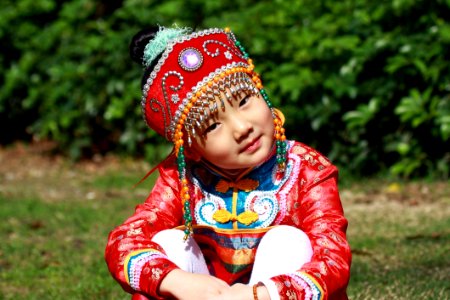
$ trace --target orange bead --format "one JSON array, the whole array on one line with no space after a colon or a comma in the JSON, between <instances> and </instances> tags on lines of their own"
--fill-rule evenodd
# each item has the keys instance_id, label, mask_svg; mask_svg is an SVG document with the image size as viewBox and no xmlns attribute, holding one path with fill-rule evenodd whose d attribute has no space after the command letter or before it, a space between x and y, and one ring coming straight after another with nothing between
<instances>
[{"instance_id":1,"label":"orange bead","mask_svg":"<svg viewBox=\"0 0 450 300\"><path fill-rule=\"evenodd\" d=\"M184 120L182 119L180 119L179 122L179 124L183 125L184 124Z\"/></svg>"},{"instance_id":2,"label":"orange bead","mask_svg":"<svg viewBox=\"0 0 450 300\"><path fill-rule=\"evenodd\" d=\"M188 184L188 180L184 178L183 178L181 182L182 182L183 185L187 185Z\"/></svg>"},{"instance_id":3,"label":"orange bead","mask_svg":"<svg viewBox=\"0 0 450 300\"><path fill-rule=\"evenodd\" d=\"M229 32L231 31L229 27L225 27L224 31L228 33Z\"/></svg>"},{"instance_id":4,"label":"orange bead","mask_svg":"<svg viewBox=\"0 0 450 300\"><path fill-rule=\"evenodd\" d=\"M214 77L214 82L217 83L220 81L220 77L219 76L215 76L217 77Z\"/></svg>"},{"instance_id":5,"label":"orange bead","mask_svg":"<svg viewBox=\"0 0 450 300\"><path fill-rule=\"evenodd\" d=\"M182 114L181 117L181 118L183 121L186 120L187 117L186 114Z\"/></svg>"},{"instance_id":6,"label":"orange bead","mask_svg":"<svg viewBox=\"0 0 450 300\"><path fill-rule=\"evenodd\" d=\"M279 140L281 136L280 135L278 132L276 135L275 133L275 137L278 141Z\"/></svg>"},{"instance_id":7,"label":"orange bead","mask_svg":"<svg viewBox=\"0 0 450 300\"><path fill-rule=\"evenodd\" d=\"M282 127L280 130L280 131L283 135L285 133L285 129Z\"/></svg>"},{"instance_id":8,"label":"orange bead","mask_svg":"<svg viewBox=\"0 0 450 300\"><path fill-rule=\"evenodd\" d=\"M190 195L187 193L185 193L183 197L184 197L185 200L189 200L190 199Z\"/></svg>"},{"instance_id":9,"label":"orange bead","mask_svg":"<svg viewBox=\"0 0 450 300\"><path fill-rule=\"evenodd\" d=\"M286 136L284 135L282 135L281 138L282 141L285 141L286 140Z\"/></svg>"},{"instance_id":10,"label":"orange bead","mask_svg":"<svg viewBox=\"0 0 450 300\"><path fill-rule=\"evenodd\" d=\"M199 91L196 92L196 97L199 98L201 97L202 93Z\"/></svg>"},{"instance_id":11,"label":"orange bead","mask_svg":"<svg viewBox=\"0 0 450 300\"><path fill-rule=\"evenodd\" d=\"M259 81L256 85L256 86L258 89L262 89L263 87L263 86Z\"/></svg>"},{"instance_id":12,"label":"orange bead","mask_svg":"<svg viewBox=\"0 0 450 300\"><path fill-rule=\"evenodd\" d=\"M189 109L187 107L183 110L184 114L188 115L187 114L189 113ZM183 116L183 115L182 114L182 116Z\"/></svg>"},{"instance_id":13,"label":"orange bead","mask_svg":"<svg viewBox=\"0 0 450 300\"><path fill-rule=\"evenodd\" d=\"M280 126L276 125L278 126L275 126L275 130L278 131L280 131Z\"/></svg>"},{"instance_id":14,"label":"orange bead","mask_svg":"<svg viewBox=\"0 0 450 300\"><path fill-rule=\"evenodd\" d=\"M252 59L249 59L247 60L250 65L254 62L253 61Z\"/></svg>"},{"instance_id":15,"label":"orange bead","mask_svg":"<svg viewBox=\"0 0 450 300\"><path fill-rule=\"evenodd\" d=\"M179 124L177 124L177 129L180 130L181 130L182 126Z\"/></svg>"},{"instance_id":16,"label":"orange bead","mask_svg":"<svg viewBox=\"0 0 450 300\"><path fill-rule=\"evenodd\" d=\"M214 82L210 81L207 83L208 87L212 87L213 83Z\"/></svg>"}]
</instances>

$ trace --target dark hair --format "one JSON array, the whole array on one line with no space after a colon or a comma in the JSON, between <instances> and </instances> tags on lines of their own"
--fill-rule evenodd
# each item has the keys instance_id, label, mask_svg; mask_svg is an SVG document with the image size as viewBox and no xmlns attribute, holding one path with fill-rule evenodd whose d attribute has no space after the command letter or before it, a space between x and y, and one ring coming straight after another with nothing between
<instances>
[{"instance_id":1,"label":"dark hair","mask_svg":"<svg viewBox=\"0 0 450 300\"><path fill-rule=\"evenodd\" d=\"M147 44L154 38L156 34L159 30L160 27L155 26L147 28L141 30L132 37L129 47L129 51L131 59L137 63L142 66L144 63L143 58L144 54L144 50ZM142 88L148 77L155 66L160 57L159 55L149 66L145 68L141 83Z\"/></svg>"}]
</instances>

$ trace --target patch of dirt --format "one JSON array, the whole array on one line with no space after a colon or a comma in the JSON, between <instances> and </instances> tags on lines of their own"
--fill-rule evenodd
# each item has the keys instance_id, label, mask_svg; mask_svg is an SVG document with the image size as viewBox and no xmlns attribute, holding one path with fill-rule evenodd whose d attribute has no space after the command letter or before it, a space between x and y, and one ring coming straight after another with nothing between
<instances>
[{"instance_id":1,"label":"patch of dirt","mask_svg":"<svg viewBox=\"0 0 450 300\"><path fill-rule=\"evenodd\" d=\"M340 189L341 199L347 203L360 204L366 204L388 202L397 202L409 206L415 206L428 203L445 202L450 204L450 185L448 182L440 181L436 181L430 182L421 180L409 181L389 181L373 179L368 182L361 182L347 189Z\"/></svg>"},{"instance_id":2,"label":"patch of dirt","mask_svg":"<svg viewBox=\"0 0 450 300\"><path fill-rule=\"evenodd\" d=\"M8 147L0 147L0 194L6 197L15 195L39 197L45 201L55 201L73 198L92 200L98 196L98 191L92 190L92 180L110 173L121 174L133 174L138 182L151 168L149 164L141 160L126 159L111 155L105 156L96 156L91 160L86 160L78 162L73 162L63 156L51 154L53 145L49 143L27 144L18 143ZM121 192L116 190L110 190L106 193L116 194ZM146 195L147 191L142 191Z\"/></svg>"}]
</instances>

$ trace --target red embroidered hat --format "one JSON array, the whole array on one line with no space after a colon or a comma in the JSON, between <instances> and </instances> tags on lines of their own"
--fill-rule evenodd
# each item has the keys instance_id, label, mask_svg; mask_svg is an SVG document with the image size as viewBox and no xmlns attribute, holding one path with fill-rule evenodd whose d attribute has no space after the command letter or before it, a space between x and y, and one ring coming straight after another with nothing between
<instances>
[{"instance_id":1,"label":"red embroidered hat","mask_svg":"<svg viewBox=\"0 0 450 300\"><path fill-rule=\"evenodd\" d=\"M238 72L253 73L253 66L246 53L239 49L239 45L231 31L219 29L210 29L177 37L169 41L158 62L151 73L144 86L142 103L144 118L149 126L168 140L174 140L176 127L184 113L187 115L190 103L194 102L212 91L207 89L208 83L212 82L223 74L229 74Z\"/></svg>"}]
</instances>

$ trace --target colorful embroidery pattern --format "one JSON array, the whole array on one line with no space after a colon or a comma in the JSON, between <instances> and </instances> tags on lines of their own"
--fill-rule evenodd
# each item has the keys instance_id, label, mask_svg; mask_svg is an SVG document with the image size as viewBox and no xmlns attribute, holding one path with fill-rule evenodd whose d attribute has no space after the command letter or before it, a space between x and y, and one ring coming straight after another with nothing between
<instances>
[{"instance_id":1,"label":"colorful embroidery pattern","mask_svg":"<svg viewBox=\"0 0 450 300\"><path fill-rule=\"evenodd\" d=\"M307 273L301 272L297 272L287 275L292 278L292 280L300 286L301 286L304 291L305 295L304 299L307 300L322 300L324 295L323 291L321 287L312 276L308 275Z\"/></svg>"},{"instance_id":2,"label":"colorful embroidery pattern","mask_svg":"<svg viewBox=\"0 0 450 300\"><path fill-rule=\"evenodd\" d=\"M134 290L140 290L140 284L139 282L142 270L145 264L150 261L157 258L168 258L160 252L154 249L143 249L130 253L125 260L124 266L125 272L125 279Z\"/></svg>"},{"instance_id":3,"label":"colorful embroidery pattern","mask_svg":"<svg viewBox=\"0 0 450 300\"><path fill-rule=\"evenodd\" d=\"M198 224L215 226L217 223L213 217L214 213L219 210L226 209L226 205L223 199L212 194L208 194L206 197L197 203L194 213Z\"/></svg>"},{"instance_id":4,"label":"colorful embroidery pattern","mask_svg":"<svg viewBox=\"0 0 450 300\"><path fill-rule=\"evenodd\" d=\"M218 175L216 181L206 183L201 180L202 176L194 170L190 176L192 181L202 192L203 198L195 204L194 212L197 224L211 226L223 229L236 229L265 228L269 226L279 224L284 218L287 212L286 204L287 198L291 190L297 181L301 160L297 154L289 153L288 160L286 166L286 170L283 177L278 177L276 156L274 156L269 160L251 172L243 179L235 183L227 183L226 187L223 179ZM238 217L244 213L254 213L258 214L258 218L254 221L245 223L241 222ZM234 217L228 218L229 222L217 222L217 212L220 210L228 211ZM253 183L252 189L242 187L252 186L249 184L239 184L242 182ZM237 227L233 227L233 221L238 221ZM260 174L272 174L272 176L264 176ZM288 147L292 146L294 142L289 142Z\"/></svg>"},{"instance_id":5,"label":"colorful embroidery pattern","mask_svg":"<svg viewBox=\"0 0 450 300\"><path fill-rule=\"evenodd\" d=\"M216 275L220 274L220 278L231 284L243 280L243 282L248 281L248 275L251 270L258 245L267 230L263 229L244 232L240 231L228 231L216 230L208 226L203 226L199 227L194 227L194 236L197 242L201 247L206 259L210 261L209 270L212 275Z\"/></svg>"},{"instance_id":6,"label":"colorful embroidery pattern","mask_svg":"<svg viewBox=\"0 0 450 300\"><path fill-rule=\"evenodd\" d=\"M274 220L279 211L279 207L278 200L274 192L265 192L255 191L250 193L247 197L245 201L245 209L249 211L255 211L259 216L259 220L255 223L255 227L264 228L270 226Z\"/></svg>"}]
</instances>

